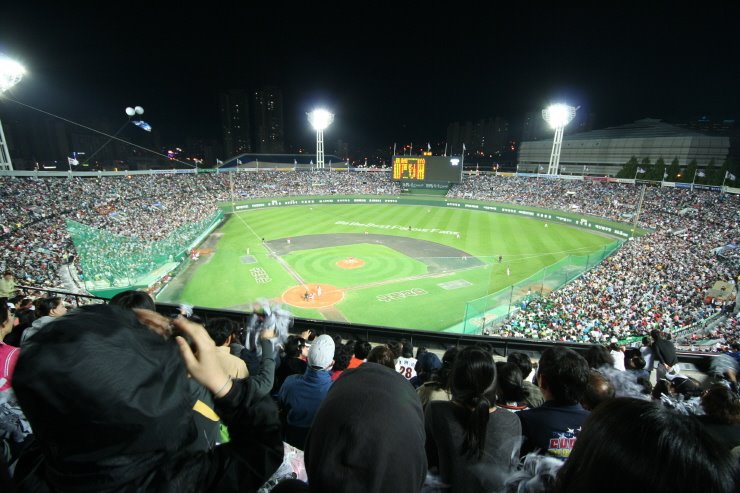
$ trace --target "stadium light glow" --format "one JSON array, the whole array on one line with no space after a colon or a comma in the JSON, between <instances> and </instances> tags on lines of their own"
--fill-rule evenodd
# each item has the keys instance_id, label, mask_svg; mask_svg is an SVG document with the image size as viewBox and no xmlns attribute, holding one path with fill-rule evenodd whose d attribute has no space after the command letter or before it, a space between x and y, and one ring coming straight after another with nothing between
<instances>
[{"instance_id":1,"label":"stadium light glow","mask_svg":"<svg viewBox=\"0 0 740 493\"><path fill-rule=\"evenodd\" d=\"M317 135L317 149L316 153L317 157L317 169L324 169L324 146L323 131L330 126L334 119L334 114L324 109L316 109L307 114L309 121Z\"/></svg>"},{"instance_id":2,"label":"stadium light glow","mask_svg":"<svg viewBox=\"0 0 740 493\"><path fill-rule=\"evenodd\" d=\"M24 67L21 64L1 53L0 54L0 95L21 81L26 72ZM0 170L13 170L12 162L6 140L4 134L1 122L0 123Z\"/></svg>"},{"instance_id":3,"label":"stadium light glow","mask_svg":"<svg viewBox=\"0 0 740 493\"><path fill-rule=\"evenodd\" d=\"M552 150L547 173L549 175L557 175L559 171L560 154L562 145L562 140L565 126L572 121L578 108L560 103L551 105L542 111L542 117L555 131Z\"/></svg>"}]
</instances>

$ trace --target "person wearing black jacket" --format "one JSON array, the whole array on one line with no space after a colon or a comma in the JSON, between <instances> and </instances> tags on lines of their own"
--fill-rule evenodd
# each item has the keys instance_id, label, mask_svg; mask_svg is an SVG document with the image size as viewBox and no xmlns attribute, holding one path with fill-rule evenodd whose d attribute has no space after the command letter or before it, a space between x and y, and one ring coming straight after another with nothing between
<instances>
[{"instance_id":1,"label":"person wearing black jacket","mask_svg":"<svg viewBox=\"0 0 740 493\"><path fill-rule=\"evenodd\" d=\"M652 348L656 369L656 373L657 381L665 377L667 372L672 372L677 373L679 369L677 365L678 362L675 348L672 342L663 338L660 330L652 330L650 334L653 340Z\"/></svg>"},{"instance_id":2,"label":"person wearing black jacket","mask_svg":"<svg viewBox=\"0 0 740 493\"><path fill-rule=\"evenodd\" d=\"M34 430L34 443L22 453L14 473L14 482L19 492L113 492L136 491L179 492L255 492L282 463L283 453L278 412L271 398L250 379L233 381L219 366L215 345L202 326L182 317L172 321L153 312L125 310L114 306L94 305L81 308L55 321L31 340L19 358L13 383L18 399ZM214 395L215 410L229 429L231 441L207 451L193 452L187 447L197 438L191 410L193 404L188 385L188 374ZM266 333L262 342L266 356L263 363L269 370L272 351L271 333ZM172 342L171 331L179 334Z\"/></svg>"}]
</instances>

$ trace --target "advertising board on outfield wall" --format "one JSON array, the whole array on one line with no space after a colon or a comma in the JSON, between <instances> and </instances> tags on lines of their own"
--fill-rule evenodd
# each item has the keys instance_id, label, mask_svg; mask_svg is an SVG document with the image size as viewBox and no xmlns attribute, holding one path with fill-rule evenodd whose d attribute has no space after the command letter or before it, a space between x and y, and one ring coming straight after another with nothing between
<instances>
[{"instance_id":1,"label":"advertising board on outfield wall","mask_svg":"<svg viewBox=\"0 0 740 493\"><path fill-rule=\"evenodd\" d=\"M628 239L632 234L631 225L602 221L596 222L593 218L585 215L571 214L565 214L550 210L525 208L514 205L505 205L477 203L461 200L441 200L418 198L394 198L344 197L331 197L256 200L252 202L234 205L222 202L221 207L227 212L233 212L284 206L336 204L374 204L417 205L455 208L516 215L556 223L562 223L586 229L594 230L621 239Z\"/></svg>"}]
</instances>

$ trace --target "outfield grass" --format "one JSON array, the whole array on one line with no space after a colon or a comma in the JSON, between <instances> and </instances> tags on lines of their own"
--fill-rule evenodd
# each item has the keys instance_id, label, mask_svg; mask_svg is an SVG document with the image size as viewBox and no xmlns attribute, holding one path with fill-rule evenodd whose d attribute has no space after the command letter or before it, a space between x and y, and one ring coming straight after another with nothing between
<instances>
[{"instance_id":1,"label":"outfield grass","mask_svg":"<svg viewBox=\"0 0 740 493\"><path fill-rule=\"evenodd\" d=\"M569 255L585 255L598 251L615 240L577 228L551 223L546 227L542 221L505 214L427 206L354 205L311 205L252 210L232 215L217 233L219 237L213 255L205 261L198 261L188 274L191 278L180 293L165 293L159 299L165 301L180 301L199 306L219 308L247 308L250 302L258 298L279 298L285 290L298 284L297 276L306 283L325 283L344 289L344 299L335 305L333 311L290 308L297 316L320 319L337 315L352 322L441 331L461 321L466 302L502 289ZM440 273L431 278L424 258L414 258L382 244L366 243L295 250L276 258L262 240L280 245L290 238L294 242L303 235L334 235L343 233L395 236L430 241L458 249L484 263L479 267ZM335 263L353 256L366 262L362 268L352 270L340 269ZM381 224L389 228L343 225L336 221ZM247 252L255 258L256 263L244 264L241 259ZM457 289L445 289L439 284L460 281ZM440 231L460 232L460 239L454 234L444 234ZM500 254L504 258L501 264L497 259ZM440 230L424 232L419 229ZM406 296L397 295L406 290Z\"/></svg>"}]
</instances>

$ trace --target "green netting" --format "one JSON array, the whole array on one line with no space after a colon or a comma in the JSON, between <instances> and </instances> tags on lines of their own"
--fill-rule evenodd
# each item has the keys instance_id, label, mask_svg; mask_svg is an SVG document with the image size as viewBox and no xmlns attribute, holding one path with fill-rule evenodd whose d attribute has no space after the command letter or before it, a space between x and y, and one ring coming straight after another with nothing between
<instances>
[{"instance_id":1,"label":"green netting","mask_svg":"<svg viewBox=\"0 0 740 493\"><path fill-rule=\"evenodd\" d=\"M208 218L202 221L184 225L175 230L163 240L151 241L119 235L69 220L66 221L67 229L76 248L82 272L80 276L89 292L114 287L124 288L151 284L178 265L190 249L196 246L210 229L221 221L224 215L223 211L217 210Z\"/></svg>"},{"instance_id":2,"label":"green netting","mask_svg":"<svg viewBox=\"0 0 740 493\"><path fill-rule=\"evenodd\" d=\"M585 256L569 256L508 287L483 297L466 303L465 316L462 326L463 334L480 334L484 328L491 328L496 324L507 318L512 312L517 310L531 298L544 296L548 293L557 289L576 278L599 263L621 246L622 241L616 241L605 246L601 250Z\"/></svg>"}]
</instances>

